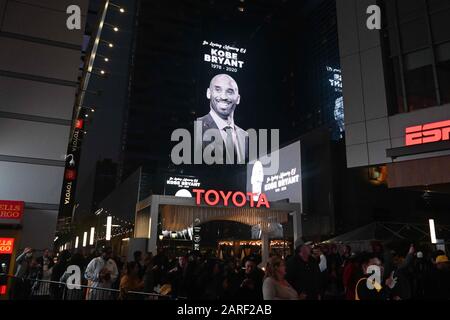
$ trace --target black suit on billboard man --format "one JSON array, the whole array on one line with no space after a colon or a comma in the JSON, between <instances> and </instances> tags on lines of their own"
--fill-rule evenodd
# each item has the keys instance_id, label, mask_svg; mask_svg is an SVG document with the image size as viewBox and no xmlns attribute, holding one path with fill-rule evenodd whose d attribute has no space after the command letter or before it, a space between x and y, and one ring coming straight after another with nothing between
<instances>
[{"instance_id":1,"label":"black suit on billboard man","mask_svg":"<svg viewBox=\"0 0 450 320\"><path fill-rule=\"evenodd\" d=\"M205 137L205 132L210 129L218 130L222 138L222 145L226 145L234 149L234 153L235 163L245 163L248 159L248 133L234 123L234 112L240 101L240 97L236 81L231 76L224 74L220 74L213 77L207 90L207 97L210 101L210 112L206 115L197 119L202 125L202 151L212 142ZM229 154L224 150L224 156Z\"/></svg>"}]
</instances>

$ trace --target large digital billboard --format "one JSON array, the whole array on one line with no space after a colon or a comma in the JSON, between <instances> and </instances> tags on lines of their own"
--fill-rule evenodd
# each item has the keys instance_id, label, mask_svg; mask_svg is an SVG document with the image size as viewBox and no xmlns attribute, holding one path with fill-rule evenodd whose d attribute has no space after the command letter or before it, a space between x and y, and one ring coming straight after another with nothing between
<instances>
[{"instance_id":1,"label":"large digital billboard","mask_svg":"<svg viewBox=\"0 0 450 320\"><path fill-rule=\"evenodd\" d=\"M301 145L299 140L279 150L279 163L277 172L271 172L266 164L268 161L268 156L264 156L250 162L247 166L247 192L257 193L264 193L269 201L287 200L292 203L302 203L302 184L301 161Z\"/></svg>"}]
</instances>

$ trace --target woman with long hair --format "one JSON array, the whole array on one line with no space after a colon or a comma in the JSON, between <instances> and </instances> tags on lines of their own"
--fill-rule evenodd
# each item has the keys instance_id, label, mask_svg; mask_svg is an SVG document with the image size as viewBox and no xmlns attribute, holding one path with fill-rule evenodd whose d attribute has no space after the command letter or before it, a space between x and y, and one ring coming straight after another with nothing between
<instances>
[{"instance_id":1,"label":"woman with long hair","mask_svg":"<svg viewBox=\"0 0 450 320\"><path fill-rule=\"evenodd\" d=\"M269 260L266 267L265 273L265 278L263 284L263 294L264 300L298 300L299 297L295 289L289 284L285 278L286 272L285 262L281 258L277 256L272 256Z\"/></svg>"}]
</instances>

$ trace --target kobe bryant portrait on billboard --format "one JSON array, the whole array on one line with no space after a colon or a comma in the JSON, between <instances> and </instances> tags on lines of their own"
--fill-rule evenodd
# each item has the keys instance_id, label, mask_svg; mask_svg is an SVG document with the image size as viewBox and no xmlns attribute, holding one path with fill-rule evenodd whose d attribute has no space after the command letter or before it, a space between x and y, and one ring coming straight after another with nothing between
<instances>
[{"instance_id":1,"label":"kobe bryant portrait on billboard","mask_svg":"<svg viewBox=\"0 0 450 320\"><path fill-rule=\"evenodd\" d=\"M223 139L220 141L215 141L217 147L220 142L220 147L225 146L225 151L222 155L226 155L227 163L235 163L244 164L248 158L248 133L244 130L236 125L234 121L234 114L240 102L239 88L235 80L230 76L226 74L218 74L212 78L206 92L206 96L210 102L210 110L208 114L196 120L201 122L202 132L202 152L211 142L213 138L207 134L213 131L221 133L213 136Z\"/></svg>"}]
</instances>

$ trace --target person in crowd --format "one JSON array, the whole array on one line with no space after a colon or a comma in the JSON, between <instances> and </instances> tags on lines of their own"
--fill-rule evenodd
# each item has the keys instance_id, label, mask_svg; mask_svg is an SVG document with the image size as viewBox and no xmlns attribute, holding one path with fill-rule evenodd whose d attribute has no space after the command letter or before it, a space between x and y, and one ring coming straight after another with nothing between
<instances>
[{"instance_id":1,"label":"person in crowd","mask_svg":"<svg viewBox=\"0 0 450 320\"><path fill-rule=\"evenodd\" d=\"M33 286L33 293L36 298L43 299L50 299L50 290L49 292L50 284L51 276L54 263L53 257L50 255L50 251L47 249L45 249L42 256L41 256L36 259L36 264L41 269L37 273L38 279L44 282L35 282Z\"/></svg>"},{"instance_id":2,"label":"person in crowd","mask_svg":"<svg viewBox=\"0 0 450 320\"><path fill-rule=\"evenodd\" d=\"M450 266L448 257L444 254L438 255L435 260L435 267L431 270L430 277L429 288L427 292L426 298L444 300L450 300Z\"/></svg>"},{"instance_id":3,"label":"person in crowd","mask_svg":"<svg viewBox=\"0 0 450 320\"><path fill-rule=\"evenodd\" d=\"M119 300L125 300L134 299L139 300L144 298L144 295L130 295L129 291L138 292L144 290L144 282L140 279L139 274L139 267L136 261L130 261L125 266L125 272L120 281L119 292L120 290L119 296Z\"/></svg>"},{"instance_id":4,"label":"person in crowd","mask_svg":"<svg viewBox=\"0 0 450 320\"><path fill-rule=\"evenodd\" d=\"M172 296L176 298L180 297L189 299L193 298L193 292L195 292L195 280L193 276L193 265L189 263L188 255L184 255L179 257L177 266L170 271L168 276L171 280Z\"/></svg>"},{"instance_id":5,"label":"person in crowd","mask_svg":"<svg viewBox=\"0 0 450 320\"><path fill-rule=\"evenodd\" d=\"M37 262L42 268L42 275L43 275L42 279L45 280L49 280L51 275L51 270L54 265L53 257L51 255L49 250L45 249L42 256L37 258Z\"/></svg>"},{"instance_id":6,"label":"person in crowd","mask_svg":"<svg viewBox=\"0 0 450 320\"><path fill-rule=\"evenodd\" d=\"M412 276L410 271L412 264L414 258L415 248L413 244L411 244L407 255L404 257L396 253L393 260L393 277L397 279L397 283L391 291L391 299L396 300L404 300L411 299L412 295L412 285L411 287L412 280Z\"/></svg>"},{"instance_id":7,"label":"person in crowd","mask_svg":"<svg viewBox=\"0 0 450 320\"><path fill-rule=\"evenodd\" d=\"M228 261L225 270L225 277L223 285L224 290L224 294L223 298L229 300L236 299L237 294L239 290L242 265L241 259L237 258L233 258Z\"/></svg>"},{"instance_id":8,"label":"person in crowd","mask_svg":"<svg viewBox=\"0 0 450 320\"><path fill-rule=\"evenodd\" d=\"M124 257L122 257L116 254L113 254L113 255L111 258L116 264L119 275L123 273L125 273L126 269L126 258ZM112 284L111 288L115 289L119 289L121 277L119 276L118 276L114 282Z\"/></svg>"},{"instance_id":9,"label":"person in crowd","mask_svg":"<svg viewBox=\"0 0 450 320\"><path fill-rule=\"evenodd\" d=\"M148 252L144 260L144 265L145 271L143 277L144 288L143 291L147 293L152 293L154 292L155 282L154 269L153 260L153 256L151 252L149 254Z\"/></svg>"},{"instance_id":10,"label":"person in crowd","mask_svg":"<svg viewBox=\"0 0 450 320\"><path fill-rule=\"evenodd\" d=\"M322 252L320 246L317 245L312 248L312 254L311 256L315 259L319 266L320 272L320 293L322 297L324 297L325 291L328 284L327 260L325 256Z\"/></svg>"},{"instance_id":11,"label":"person in crowd","mask_svg":"<svg viewBox=\"0 0 450 320\"><path fill-rule=\"evenodd\" d=\"M143 264L143 259L142 252L138 250L133 253L134 262L137 264L139 270L138 274L140 279L142 279L145 271Z\"/></svg>"},{"instance_id":12,"label":"person in crowd","mask_svg":"<svg viewBox=\"0 0 450 320\"><path fill-rule=\"evenodd\" d=\"M384 275L385 277L389 277L393 269L393 253L391 249L391 247L389 243L384 246L383 245L380 241L374 241L371 243L372 249L372 254L380 260L383 265L384 269Z\"/></svg>"},{"instance_id":13,"label":"person in crowd","mask_svg":"<svg viewBox=\"0 0 450 320\"><path fill-rule=\"evenodd\" d=\"M102 255L90 261L86 268L84 275L88 282L88 286L92 287L89 291L88 289L87 298L89 300L108 300L112 298L111 293L106 289L111 289L112 285L117 278L119 274L116 263L111 259L112 255L112 249L109 247L107 247L102 250Z\"/></svg>"},{"instance_id":14,"label":"person in crowd","mask_svg":"<svg viewBox=\"0 0 450 320\"><path fill-rule=\"evenodd\" d=\"M352 257L352 249L350 245L345 245L341 256L342 266L342 268L344 268L349 259Z\"/></svg>"},{"instance_id":15,"label":"person in crowd","mask_svg":"<svg viewBox=\"0 0 450 320\"><path fill-rule=\"evenodd\" d=\"M355 300L355 293L356 285L358 281L363 275L361 269L360 263L356 254L352 254L347 261L344 267L342 279L344 290L344 296L345 300Z\"/></svg>"},{"instance_id":16,"label":"person in crowd","mask_svg":"<svg viewBox=\"0 0 450 320\"><path fill-rule=\"evenodd\" d=\"M86 265L84 256L81 252L77 251L72 255L67 264L66 272L61 276L60 281L61 283L66 284L73 272L69 272L69 267L74 266L78 267L80 271L80 275L84 274L85 269ZM83 293L83 287L76 288L70 288L66 286L64 296L64 300L84 300ZM86 285L86 283L82 277L80 285ZM73 281L69 283L74 284Z\"/></svg>"},{"instance_id":17,"label":"person in crowd","mask_svg":"<svg viewBox=\"0 0 450 320\"><path fill-rule=\"evenodd\" d=\"M224 288L223 287L224 278L223 273L223 266L218 259L208 259L204 267L203 272L200 277L199 286L201 288L201 292L200 299L205 300L219 300L223 295Z\"/></svg>"},{"instance_id":18,"label":"person in crowd","mask_svg":"<svg viewBox=\"0 0 450 320\"><path fill-rule=\"evenodd\" d=\"M386 279L384 285L382 285L383 281L382 282L384 270L381 260L377 257L379 256L373 254L363 253L361 256L361 266L363 271L363 275L358 281L356 285L355 294L355 300L388 300L390 296L391 292L390 290L396 285L396 281L393 277L393 273ZM372 281L369 281L371 285L369 287L368 281L369 277L373 277L373 273L369 269L370 266L374 267L378 267L380 271L378 281L376 278Z\"/></svg>"},{"instance_id":19,"label":"person in crowd","mask_svg":"<svg viewBox=\"0 0 450 320\"><path fill-rule=\"evenodd\" d=\"M257 267L257 262L255 258L251 257L246 260L245 265L245 269L241 273L241 281L238 291L238 298L244 300L262 300L262 287L264 276L264 272Z\"/></svg>"},{"instance_id":20,"label":"person in crowd","mask_svg":"<svg viewBox=\"0 0 450 320\"><path fill-rule=\"evenodd\" d=\"M15 277L20 278L24 278L28 276L29 271L31 263L33 256L33 249L28 247L24 249L24 250L16 259L17 269L15 275Z\"/></svg>"},{"instance_id":21,"label":"person in crowd","mask_svg":"<svg viewBox=\"0 0 450 320\"><path fill-rule=\"evenodd\" d=\"M63 290L64 289L61 285L57 283L66 271L70 257L70 251L65 250L60 252L56 262L52 269L51 279L52 283L50 285L50 298L53 300L59 300L62 298Z\"/></svg>"},{"instance_id":22,"label":"person in crowd","mask_svg":"<svg viewBox=\"0 0 450 320\"><path fill-rule=\"evenodd\" d=\"M311 248L309 243L305 243L299 238L295 243L295 255L287 262L286 267L287 274L286 275L286 279L293 287L299 295L300 299L315 300L321 299L320 292L320 271L318 263L310 256L311 252Z\"/></svg>"},{"instance_id":23,"label":"person in crowd","mask_svg":"<svg viewBox=\"0 0 450 320\"><path fill-rule=\"evenodd\" d=\"M31 299L36 300L46 300L49 296L49 292L48 283L43 283L40 281L43 276L43 271L42 267L39 263L39 258L33 257L30 264L28 276L29 284L31 288L30 295Z\"/></svg>"},{"instance_id":24,"label":"person in crowd","mask_svg":"<svg viewBox=\"0 0 450 320\"><path fill-rule=\"evenodd\" d=\"M416 253L416 258L414 262L413 269L413 299L423 299L425 298L427 286L430 280L430 275L432 268L431 262L424 258L424 254L421 250Z\"/></svg>"},{"instance_id":25,"label":"person in crowd","mask_svg":"<svg viewBox=\"0 0 450 320\"><path fill-rule=\"evenodd\" d=\"M31 288L30 283L28 279L30 270L33 256L33 249L28 247L16 258L16 263L17 267L14 280L12 284L11 292L10 296L11 300L22 300L26 299L29 295Z\"/></svg>"},{"instance_id":26,"label":"person in crowd","mask_svg":"<svg viewBox=\"0 0 450 320\"><path fill-rule=\"evenodd\" d=\"M285 278L286 274L286 267L284 262L281 258L277 256L272 256L269 260L267 264L265 274L265 278L263 284L263 300L298 300L299 298L297 292L289 283Z\"/></svg>"},{"instance_id":27,"label":"person in crowd","mask_svg":"<svg viewBox=\"0 0 450 320\"><path fill-rule=\"evenodd\" d=\"M343 290L343 285L341 280L342 278L342 266L343 262L339 253L338 252L338 246L333 242L330 246L330 251L327 256L327 274L328 272L327 290L328 296L332 299L336 299L342 294Z\"/></svg>"},{"instance_id":28,"label":"person in crowd","mask_svg":"<svg viewBox=\"0 0 450 320\"><path fill-rule=\"evenodd\" d=\"M169 266L169 260L166 254L165 253L163 248L157 248L157 253L153 258L154 271L155 283L157 285L162 285L167 282L167 274Z\"/></svg>"}]
</instances>

